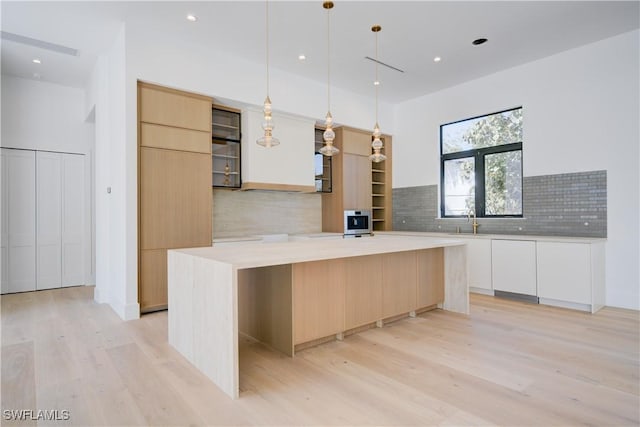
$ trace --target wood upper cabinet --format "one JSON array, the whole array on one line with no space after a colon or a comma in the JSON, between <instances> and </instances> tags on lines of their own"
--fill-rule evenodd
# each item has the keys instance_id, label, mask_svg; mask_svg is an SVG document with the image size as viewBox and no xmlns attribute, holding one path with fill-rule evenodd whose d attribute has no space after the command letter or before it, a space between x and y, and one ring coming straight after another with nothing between
<instances>
[{"instance_id":1,"label":"wood upper cabinet","mask_svg":"<svg viewBox=\"0 0 640 427\"><path fill-rule=\"evenodd\" d=\"M211 245L212 211L210 178L211 161L209 156L196 153L142 147L140 151L140 172L142 178L140 184L140 249L176 248Z\"/></svg>"},{"instance_id":2,"label":"wood upper cabinet","mask_svg":"<svg viewBox=\"0 0 640 427\"><path fill-rule=\"evenodd\" d=\"M371 132L345 127L340 127L335 130L336 134L334 145L342 151L332 158L332 192L322 194L323 224L323 231L330 232L343 232L343 211L349 209L372 209L373 230L391 230L392 225L391 214L392 210L391 179L391 136L383 136L385 146L382 152L387 156L387 160L380 163L372 163L368 158L371 153Z\"/></svg>"},{"instance_id":3,"label":"wood upper cabinet","mask_svg":"<svg viewBox=\"0 0 640 427\"><path fill-rule=\"evenodd\" d=\"M138 87L140 121L174 127L196 130L211 133L211 115L212 99L204 96L172 89L160 86L139 82Z\"/></svg>"},{"instance_id":4,"label":"wood upper cabinet","mask_svg":"<svg viewBox=\"0 0 640 427\"><path fill-rule=\"evenodd\" d=\"M138 127L139 155L138 180L139 224L138 228L139 262L139 304L142 312L167 308L167 250L175 248L210 246L212 237L212 203L211 118L212 98L138 82L138 103L139 120Z\"/></svg>"}]
</instances>

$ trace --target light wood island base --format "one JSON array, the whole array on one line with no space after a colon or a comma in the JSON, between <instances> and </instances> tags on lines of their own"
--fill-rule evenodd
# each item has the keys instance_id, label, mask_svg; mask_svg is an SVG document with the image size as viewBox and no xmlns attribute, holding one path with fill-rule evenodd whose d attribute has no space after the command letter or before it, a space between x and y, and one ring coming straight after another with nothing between
<instances>
[{"instance_id":1,"label":"light wood island base","mask_svg":"<svg viewBox=\"0 0 640 427\"><path fill-rule=\"evenodd\" d=\"M270 243L248 243L239 246L183 249L168 251L169 312L168 331L169 343L233 399L239 397L239 365L238 334L250 336L292 357L296 350L329 339L339 338L361 328L437 306L447 310L468 314L468 294L466 272L466 247L455 240L396 236L377 236L363 239L311 239L307 241Z\"/></svg>"}]
</instances>

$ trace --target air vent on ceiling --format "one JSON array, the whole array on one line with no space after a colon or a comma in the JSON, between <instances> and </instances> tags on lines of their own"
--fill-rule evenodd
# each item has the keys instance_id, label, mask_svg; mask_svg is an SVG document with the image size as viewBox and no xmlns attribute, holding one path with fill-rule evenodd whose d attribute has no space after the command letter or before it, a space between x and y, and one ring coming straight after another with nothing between
<instances>
[{"instance_id":1,"label":"air vent on ceiling","mask_svg":"<svg viewBox=\"0 0 640 427\"><path fill-rule=\"evenodd\" d=\"M365 56L365 59L367 59L373 62L375 62L381 65L396 71L401 72L399 73L404 73L405 71L396 67L390 65L375 59L368 56Z\"/></svg>"},{"instance_id":2,"label":"air vent on ceiling","mask_svg":"<svg viewBox=\"0 0 640 427\"><path fill-rule=\"evenodd\" d=\"M78 56L78 50L68 47L57 44L44 41L4 31L0 31L2 39L11 41L35 47L52 51L63 54L74 56Z\"/></svg>"}]
</instances>

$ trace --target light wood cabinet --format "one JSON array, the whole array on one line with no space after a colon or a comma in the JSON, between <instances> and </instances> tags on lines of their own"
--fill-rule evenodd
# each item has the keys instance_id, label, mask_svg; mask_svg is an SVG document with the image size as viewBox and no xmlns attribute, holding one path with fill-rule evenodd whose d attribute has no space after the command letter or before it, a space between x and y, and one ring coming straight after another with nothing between
<instances>
[{"instance_id":1,"label":"light wood cabinet","mask_svg":"<svg viewBox=\"0 0 640 427\"><path fill-rule=\"evenodd\" d=\"M139 304L142 312L167 308L167 249L204 246L211 246L212 231L212 205L211 116L212 100L206 97L139 82L138 87L138 111L139 115L138 138L138 188Z\"/></svg>"},{"instance_id":2,"label":"light wood cabinet","mask_svg":"<svg viewBox=\"0 0 640 427\"><path fill-rule=\"evenodd\" d=\"M391 141L391 136L383 136L384 146L383 153L388 156L386 161L379 163L372 163L368 158L371 153L371 132L345 127L340 127L335 130L337 136L333 144L342 151L332 158L332 192L322 194L323 224L323 231L330 232L344 232L343 220L344 210L351 209L365 209L372 210L373 230L391 230L392 223Z\"/></svg>"},{"instance_id":3,"label":"light wood cabinet","mask_svg":"<svg viewBox=\"0 0 640 427\"><path fill-rule=\"evenodd\" d=\"M344 259L335 260L307 262L292 265L293 305L294 344L303 343L335 334L343 331L345 301L344 297L345 285Z\"/></svg>"},{"instance_id":4,"label":"light wood cabinet","mask_svg":"<svg viewBox=\"0 0 640 427\"><path fill-rule=\"evenodd\" d=\"M382 311L383 318L405 313L415 310L417 307L417 263L415 250L407 252L401 252L382 255L383 306Z\"/></svg>"},{"instance_id":5,"label":"light wood cabinet","mask_svg":"<svg viewBox=\"0 0 640 427\"><path fill-rule=\"evenodd\" d=\"M370 256L355 257L348 260L345 267L346 278L345 287L345 329L347 330L374 322L383 318L382 309L382 300L383 296L382 281L382 255L372 255Z\"/></svg>"},{"instance_id":6,"label":"light wood cabinet","mask_svg":"<svg viewBox=\"0 0 640 427\"><path fill-rule=\"evenodd\" d=\"M444 250L440 248L417 251L416 257L417 261L417 308L421 308L433 306L444 301Z\"/></svg>"},{"instance_id":7,"label":"light wood cabinet","mask_svg":"<svg viewBox=\"0 0 640 427\"><path fill-rule=\"evenodd\" d=\"M153 123L173 127L203 131L211 134L211 115L212 99L205 96L189 93L151 84L139 82L138 86L139 102L139 121L147 123Z\"/></svg>"},{"instance_id":8,"label":"light wood cabinet","mask_svg":"<svg viewBox=\"0 0 640 427\"><path fill-rule=\"evenodd\" d=\"M142 147L140 151L140 171L141 175L140 190L140 249L178 248L196 246L209 246L211 242L212 207L211 202L211 187L202 183L209 183L211 164L209 156L196 153Z\"/></svg>"}]
</instances>

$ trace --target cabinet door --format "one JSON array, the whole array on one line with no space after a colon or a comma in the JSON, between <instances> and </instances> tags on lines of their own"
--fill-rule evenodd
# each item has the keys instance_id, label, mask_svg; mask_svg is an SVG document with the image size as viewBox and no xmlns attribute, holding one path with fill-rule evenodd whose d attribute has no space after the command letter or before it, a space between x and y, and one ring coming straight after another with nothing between
<instances>
[{"instance_id":1,"label":"cabinet door","mask_svg":"<svg viewBox=\"0 0 640 427\"><path fill-rule=\"evenodd\" d=\"M492 240L492 268L493 286L494 290L502 291L533 296L537 295L536 276L536 241L528 241Z\"/></svg>"},{"instance_id":2,"label":"cabinet door","mask_svg":"<svg viewBox=\"0 0 640 427\"><path fill-rule=\"evenodd\" d=\"M343 206L345 210L352 209L371 209L372 204L371 195L371 164L367 157L358 155L345 153L343 156L343 195L344 199Z\"/></svg>"},{"instance_id":3,"label":"cabinet door","mask_svg":"<svg viewBox=\"0 0 640 427\"><path fill-rule=\"evenodd\" d=\"M37 204L36 222L37 236L37 290L59 288L62 282L62 248L61 244L62 238L62 153L36 152L36 182ZM85 184L82 180L79 184Z\"/></svg>"},{"instance_id":4,"label":"cabinet door","mask_svg":"<svg viewBox=\"0 0 640 427\"><path fill-rule=\"evenodd\" d=\"M342 131L342 145L343 153L350 154L355 154L368 157L371 153L371 143L372 141L370 133L353 129L343 128Z\"/></svg>"},{"instance_id":5,"label":"cabinet door","mask_svg":"<svg viewBox=\"0 0 640 427\"><path fill-rule=\"evenodd\" d=\"M1 154L6 157L6 167L7 203L8 216L7 231L7 245L8 249L7 262L7 277L3 292L22 292L36 289L36 182L35 151L3 149Z\"/></svg>"},{"instance_id":6,"label":"cabinet door","mask_svg":"<svg viewBox=\"0 0 640 427\"><path fill-rule=\"evenodd\" d=\"M62 154L62 260L62 286L72 286L85 284L85 209L84 186L85 179L84 162L84 155L70 154Z\"/></svg>"},{"instance_id":7,"label":"cabinet door","mask_svg":"<svg viewBox=\"0 0 640 427\"><path fill-rule=\"evenodd\" d=\"M428 307L444 302L444 252L443 248L432 249L417 251L417 301L416 308Z\"/></svg>"},{"instance_id":8,"label":"cabinet door","mask_svg":"<svg viewBox=\"0 0 640 427\"><path fill-rule=\"evenodd\" d=\"M142 311L150 311L163 309L167 307L168 301L167 266L167 249L156 249L154 250L140 250L139 267L140 271L139 300Z\"/></svg>"},{"instance_id":9,"label":"cabinet door","mask_svg":"<svg viewBox=\"0 0 640 427\"><path fill-rule=\"evenodd\" d=\"M211 166L211 156L204 154L142 147L140 151L140 222L141 234L140 243L141 249L150 249L173 248L207 246L211 245L212 209Z\"/></svg>"},{"instance_id":10,"label":"cabinet door","mask_svg":"<svg viewBox=\"0 0 640 427\"><path fill-rule=\"evenodd\" d=\"M584 304L591 304L592 297L591 292L591 278L590 245L578 243L537 242L537 263L538 293L539 297Z\"/></svg>"},{"instance_id":11,"label":"cabinet door","mask_svg":"<svg viewBox=\"0 0 640 427\"><path fill-rule=\"evenodd\" d=\"M382 319L382 255L372 255L368 256L354 257L345 259L346 280L345 287L345 329L349 329L364 325Z\"/></svg>"},{"instance_id":12,"label":"cabinet door","mask_svg":"<svg viewBox=\"0 0 640 427\"><path fill-rule=\"evenodd\" d=\"M211 98L147 84L139 83L140 122L152 123L181 128L198 130L211 133L211 112L212 102Z\"/></svg>"},{"instance_id":13,"label":"cabinet door","mask_svg":"<svg viewBox=\"0 0 640 427\"><path fill-rule=\"evenodd\" d=\"M467 256L468 278L469 287L489 290L493 289L492 280L491 240L482 238L469 238L464 240L467 245Z\"/></svg>"},{"instance_id":14,"label":"cabinet door","mask_svg":"<svg viewBox=\"0 0 640 427\"><path fill-rule=\"evenodd\" d=\"M383 287L383 318L403 314L411 311L417 309L417 268L416 251L392 253L382 255L383 265L382 277Z\"/></svg>"},{"instance_id":15,"label":"cabinet door","mask_svg":"<svg viewBox=\"0 0 640 427\"><path fill-rule=\"evenodd\" d=\"M308 262L293 264L292 269L293 297L294 344L302 343L329 336L344 330L344 294L345 290L344 283L345 277L344 262L341 258L335 260Z\"/></svg>"}]
</instances>

